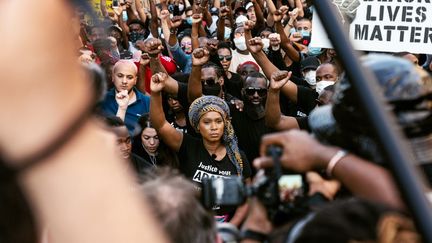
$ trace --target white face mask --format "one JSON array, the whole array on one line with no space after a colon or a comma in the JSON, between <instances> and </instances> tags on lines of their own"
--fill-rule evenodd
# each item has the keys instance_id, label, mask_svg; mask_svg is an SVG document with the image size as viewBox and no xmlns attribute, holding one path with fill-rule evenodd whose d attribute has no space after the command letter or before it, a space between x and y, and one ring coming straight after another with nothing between
<instances>
[{"instance_id":1,"label":"white face mask","mask_svg":"<svg viewBox=\"0 0 432 243\"><path fill-rule=\"evenodd\" d=\"M312 86L316 85L316 72L315 70L311 70L311 71L306 72L304 76L305 79L308 84Z\"/></svg>"},{"instance_id":2,"label":"white face mask","mask_svg":"<svg viewBox=\"0 0 432 243\"><path fill-rule=\"evenodd\" d=\"M316 92L319 94L323 91L325 87L332 85L336 82L334 81L323 80L316 83Z\"/></svg>"},{"instance_id":3,"label":"white face mask","mask_svg":"<svg viewBox=\"0 0 432 243\"><path fill-rule=\"evenodd\" d=\"M184 9L184 4L179 4L179 10L181 13Z\"/></svg>"},{"instance_id":4,"label":"white face mask","mask_svg":"<svg viewBox=\"0 0 432 243\"><path fill-rule=\"evenodd\" d=\"M236 38L234 39L234 43L237 49L239 49L241 51L245 51L247 48L246 44L245 37L241 36L243 37Z\"/></svg>"},{"instance_id":5,"label":"white face mask","mask_svg":"<svg viewBox=\"0 0 432 243\"><path fill-rule=\"evenodd\" d=\"M267 38L263 38L262 41L264 45L263 48L264 50L268 50L268 49L270 45L270 40Z\"/></svg>"}]
</instances>

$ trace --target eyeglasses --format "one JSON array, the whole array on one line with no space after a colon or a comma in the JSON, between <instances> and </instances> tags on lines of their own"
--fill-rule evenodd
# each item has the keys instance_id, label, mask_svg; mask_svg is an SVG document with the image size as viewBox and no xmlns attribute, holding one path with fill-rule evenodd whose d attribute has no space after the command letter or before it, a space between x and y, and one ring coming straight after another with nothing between
<instances>
[{"instance_id":1,"label":"eyeglasses","mask_svg":"<svg viewBox=\"0 0 432 243\"><path fill-rule=\"evenodd\" d=\"M219 60L221 61L225 60L224 59L228 61L232 60L232 55L222 56L224 55L219 55Z\"/></svg>"},{"instance_id":2,"label":"eyeglasses","mask_svg":"<svg viewBox=\"0 0 432 243\"><path fill-rule=\"evenodd\" d=\"M261 97L266 95L267 93L267 89L263 88L246 88L245 91L246 95L251 96L252 96L256 93Z\"/></svg>"},{"instance_id":3,"label":"eyeglasses","mask_svg":"<svg viewBox=\"0 0 432 243\"><path fill-rule=\"evenodd\" d=\"M214 85L216 84L216 80L213 78L208 78L210 79L202 80L200 81L205 85L210 85L208 86Z\"/></svg>"}]
</instances>

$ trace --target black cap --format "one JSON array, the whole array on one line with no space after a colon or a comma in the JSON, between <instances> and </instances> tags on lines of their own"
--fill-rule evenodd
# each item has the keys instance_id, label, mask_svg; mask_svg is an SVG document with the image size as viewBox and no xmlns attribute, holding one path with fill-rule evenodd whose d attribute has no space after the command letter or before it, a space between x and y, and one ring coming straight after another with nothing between
<instances>
[{"instance_id":1,"label":"black cap","mask_svg":"<svg viewBox=\"0 0 432 243\"><path fill-rule=\"evenodd\" d=\"M310 56L301 61L301 70L303 71L309 69L316 70L320 64L320 62L318 58L314 56Z\"/></svg>"}]
</instances>

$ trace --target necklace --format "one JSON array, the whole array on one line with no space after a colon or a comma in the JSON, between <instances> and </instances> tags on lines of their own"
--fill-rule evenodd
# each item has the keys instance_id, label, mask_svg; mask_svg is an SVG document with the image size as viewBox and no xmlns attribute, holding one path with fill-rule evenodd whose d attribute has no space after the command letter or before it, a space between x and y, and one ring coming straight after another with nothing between
<instances>
[{"instance_id":1,"label":"necklace","mask_svg":"<svg viewBox=\"0 0 432 243\"><path fill-rule=\"evenodd\" d=\"M151 161L151 162L155 168L156 167L158 166L156 164L157 162L156 156L152 155L149 155L149 157Z\"/></svg>"}]
</instances>

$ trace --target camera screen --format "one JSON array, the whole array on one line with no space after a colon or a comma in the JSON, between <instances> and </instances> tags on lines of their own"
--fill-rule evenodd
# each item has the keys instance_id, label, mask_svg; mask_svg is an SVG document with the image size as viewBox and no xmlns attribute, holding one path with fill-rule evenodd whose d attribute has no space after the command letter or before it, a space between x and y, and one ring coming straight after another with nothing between
<instances>
[{"instance_id":1,"label":"camera screen","mask_svg":"<svg viewBox=\"0 0 432 243\"><path fill-rule=\"evenodd\" d=\"M304 195L303 176L304 175L298 174L294 174L292 175L285 175L281 176L278 182L279 186L279 190L280 200L283 202L293 202L296 197L301 197Z\"/></svg>"}]
</instances>

